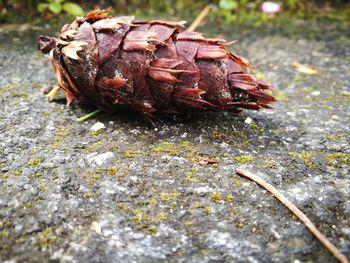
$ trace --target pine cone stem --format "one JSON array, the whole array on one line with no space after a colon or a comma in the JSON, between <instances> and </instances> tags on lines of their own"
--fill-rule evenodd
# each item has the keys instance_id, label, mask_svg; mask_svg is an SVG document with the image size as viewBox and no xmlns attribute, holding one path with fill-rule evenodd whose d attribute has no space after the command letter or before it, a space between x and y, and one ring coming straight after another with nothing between
<instances>
[{"instance_id":1,"label":"pine cone stem","mask_svg":"<svg viewBox=\"0 0 350 263\"><path fill-rule=\"evenodd\" d=\"M52 101L57 94L60 89L61 88L57 85L47 94L46 93L46 97L50 100L48 101Z\"/></svg>"}]
</instances>

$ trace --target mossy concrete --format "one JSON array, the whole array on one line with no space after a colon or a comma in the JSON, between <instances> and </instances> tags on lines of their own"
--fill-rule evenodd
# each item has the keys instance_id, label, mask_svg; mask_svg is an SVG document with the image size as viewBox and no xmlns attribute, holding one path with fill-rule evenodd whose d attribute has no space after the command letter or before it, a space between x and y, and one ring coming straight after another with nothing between
<instances>
[{"instance_id":1,"label":"mossy concrete","mask_svg":"<svg viewBox=\"0 0 350 263\"><path fill-rule=\"evenodd\" d=\"M214 36L223 32L226 38L240 40L232 49L248 58L260 76L273 83L280 90L274 109L257 112L245 111L237 116L225 113L194 115L188 120L177 122L165 119L158 120L154 129L141 117L127 113L102 114L85 122L76 122L78 118L93 110L74 105L66 109L63 96L50 104L42 94L41 90L53 87L55 81L50 64L35 48L35 37L43 32L56 32L51 28L27 28L21 31L1 30L0 41L0 261L13 260L19 262L57 261L66 262L327 262L336 262L329 253L287 209L266 192L253 183L237 176L233 169L240 167L254 172L274 185L311 218L320 229L343 253L350 256L350 124L350 47L337 23L331 21L319 26L312 21L298 21L290 26L290 31L274 29L220 28L208 24L209 35ZM299 74L291 65L295 61L317 66L321 74L314 76ZM107 127L95 135L90 132L90 127L98 121ZM217 164L205 165L205 159L217 160Z\"/></svg>"}]
</instances>

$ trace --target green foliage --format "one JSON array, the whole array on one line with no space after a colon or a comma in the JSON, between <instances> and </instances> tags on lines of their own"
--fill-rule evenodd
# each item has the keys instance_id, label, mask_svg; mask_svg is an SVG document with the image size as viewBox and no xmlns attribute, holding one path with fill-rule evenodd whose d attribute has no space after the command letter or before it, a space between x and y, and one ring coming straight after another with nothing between
<instances>
[{"instance_id":1,"label":"green foliage","mask_svg":"<svg viewBox=\"0 0 350 263\"><path fill-rule=\"evenodd\" d=\"M47 2L43 2L38 4L36 9L40 12L45 12L43 11L48 10L52 13L55 14L59 14L63 11L73 16L82 16L84 15L84 11L81 6L75 3L71 2L67 2L64 0L47 0Z\"/></svg>"},{"instance_id":2,"label":"green foliage","mask_svg":"<svg viewBox=\"0 0 350 263\"><path fill-rule=\"evenodd\" d=\"M226 10L232 10L237 9L238 5L238 2L234 0L220 0L219 3L219 8Z\"/></svg>"},{"instance_id":3,"label":"green foliage","mask_svg":"<svg viewBox=\"0 0 350 263\"><path fill-rule=\"evenodd\" d=\"M57 14L61 13L62 9L62 8L61 4L59 0L55 0L57 1L53 1L49 3L48 8L52 13Z\"/></svg>"},{"instance_id":4,"label":"green foliage","mask_svg":"<svg viewBox=\"0 0 350 263\"><path fill-rule=\"evenodd\" d=\"M81 16L84 14L83 9L90 10L97 7L102 8L107 8L111 6L110 15L134 15L140 19L163 19L168 17L192 21L207 4L213 7L211 12L205 20L211 23L227 23L244 24L256 26L264 25L282 17L288 22L292 18L297 17L301 18L310 17L330 17L339 20L344 20L349 21L350 13L350 8L347 4L348 0L313 0L309 1L305 0L294 0L274 1L281 4L281 13L273 15L263 13L260 9L260 4L265 0L203 0L199 1L177 0L166 1L150 0L117 0L103 1L81 0L0 0L0 22L17 22L35 20L38 11L42 14L46 21L50 19L53 15L56 17L65 17L61 14L68 14L72 16Z\"/></svg>"},{"instance_id":5,"label":"green foliage","mask_svg":"<svg viewBox=\"0 0 350 263\"><path fill-rule=\"evenodd\" d=\"M244 8L246 7L249 1L247 0L219 0L218 5L220 9L227 10L234 10L240 8L238 7ZM259 1L251 1L250 0L251 4L256 5L260 3L261 1L257 0Z\"/></svg>"},{"instance_id":6,"label":"green foliage","mask_svg":"<svg viewBox=\"0 0 350 263\"><path fill-rule=\"evenodd\" d=\"M84 11L81 7L81 6L75 3L71 2L67 2L62 5L63 10L69 14L70 14L74 16L80 16L84 15Z\"/></svg>"}]
</instances>

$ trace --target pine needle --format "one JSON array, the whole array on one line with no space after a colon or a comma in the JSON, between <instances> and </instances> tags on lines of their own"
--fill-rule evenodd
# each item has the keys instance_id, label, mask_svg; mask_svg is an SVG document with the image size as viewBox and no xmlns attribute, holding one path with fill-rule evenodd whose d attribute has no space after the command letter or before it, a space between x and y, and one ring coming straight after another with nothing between
<instances>
[{"instance_id":1,"label":"pine needle","mask_svg":"<svg viewBox=\"0 0 350 263\"><path fill-rule=\"evenodd\" d=\"M78 122L82 122L99 114L101 111L102 110L98 109L82 117L77 119Z\"/></svg>"},{"instance_id":2,"label":"pine needle","mask_svg":"<svg viewBox=\"0 0 350 263\"><path fill-rule=\"evenodd\" d=\"M199 26L203 19L207 16L211 9L211 6L209 5L207 5L200 13L187 29L188 32L193 32Z\"/></svg>"},{"instance_id":3,"label":"pine needle","mask_svg":"<svg viewBox=\"0 0 350 263\"><path fill-rule=\"evenodd\" d=\"M247 171L238 168L234 171L239 175L247 178L255 182L264 188L268 191L274 196L284 205L296 216L302 221L302 222L310 231L341 263L349 263L345 255L340 252L316 227L306 215L300 210L282 194L273 186L262 179L256 175L248 171Z\"/></svg>"}]
</instances>

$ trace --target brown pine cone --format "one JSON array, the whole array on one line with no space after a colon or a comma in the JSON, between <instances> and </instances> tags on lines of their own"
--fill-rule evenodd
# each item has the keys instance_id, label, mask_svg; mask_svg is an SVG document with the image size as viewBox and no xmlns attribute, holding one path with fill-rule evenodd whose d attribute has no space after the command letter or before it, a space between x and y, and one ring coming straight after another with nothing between
<instances>
[{"instance_id":1,"label":"brown pine cone","mask_svg":"<svg viewBox=\"0 0 350 263\"><path fill-rule=\"evenodd\" d=\"M155 112L175 114L205 111L219 111L238 112L243 108L257 110L268 107L276 99L265 91L274 90L270 85L262 81L258 81L245 60L227 50L225 46L225 40L208 38L197 32L188 32L183 29L183 22L151 21L147 22L134 20L132 16L116 17L110 17L104 10L90 12L84 18L79 18L63 27L58 38L43 36L38 37L37 41L39 49L45 54L49 54L58 80L58 86L55 91L61 88L65 91L68 105L75 99L84 100L101 108L117 109L124 108L138 112L147 117L151 117Z\"/></svg>"}]
</instances>

